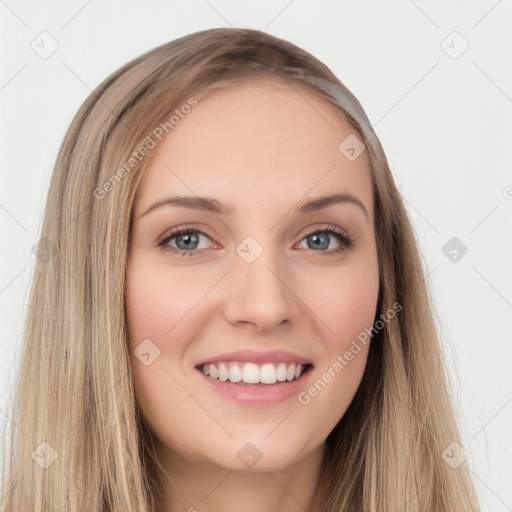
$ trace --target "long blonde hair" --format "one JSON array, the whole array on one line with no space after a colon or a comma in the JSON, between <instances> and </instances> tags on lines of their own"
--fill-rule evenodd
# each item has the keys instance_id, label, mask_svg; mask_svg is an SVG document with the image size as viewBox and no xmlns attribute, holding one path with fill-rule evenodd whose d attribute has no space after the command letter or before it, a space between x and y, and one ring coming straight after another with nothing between
<instances>
[{"instance_id":1,"label":"long blonde hair","mask_svg":"<svg viewBox=\"0 0 512 512\"><path fill-rule=\"evenodd\" d=\"M272 77L298 90L299 86L327 100L354 128L366 145L371 163L380 276L380 291L376 318L399 302L403 309L373 337L362 382L346 413L328 437L322 476L322 511L449 512L480 511L467 464L451 467L442 456L451 443L460 441L448 388L445 369L415 236L380 143L359 101L322 62L293 44L259 31L239 28L220 28L198 32L164 44L124 65L93 91L76 114L61 146L51 180L27 313L22 354L8 429L1 511L109 511L157 512L159 499L156 458L149 431L136 405L128 351L125 309L125 277L134 193L145 168L151 160L151 149L140 159L141 149L160 125L171 131L170 116L181 106L199 100L216 89L259 77Z\"/></svg>"}]
</instances>

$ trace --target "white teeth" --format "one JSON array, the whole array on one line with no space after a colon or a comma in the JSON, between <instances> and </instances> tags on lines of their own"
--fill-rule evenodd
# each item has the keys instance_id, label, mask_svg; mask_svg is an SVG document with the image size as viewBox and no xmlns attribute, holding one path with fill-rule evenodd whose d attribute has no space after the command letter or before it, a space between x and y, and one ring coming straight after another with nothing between
<instances>
[{"instance_id":1,"label":"white teeth","mask_svg":"<svg viewBox=\"0 0 512 512\"><path fill-rule=\"evenodd\" d=\"M228 369L225 364L221 363L219 363L218 368L218 372L219 380L222 381L227 381L229 376Z\"/></svg>"},{"instance_id":2,"label":"white teeth","mask_svg":"<svg viewBox=\"0 0 512 512\"><path fill-rule=\"evenodd\" d=\"M241 381L243 376L242 371L242 369L237 365L231 365L231 366L229 370L229 380L234 383L240 382Z\"/></svg>"},{"instance_id":3,"label":"white teeth","mask_svg":"<svg viewBox=\"0 0 512 512\"><path fill-rule=\"evenodd\" d=\"M260 382L266 384L274 384L276 381L276 370L273 364L271 363L266 363L261 367L260 374Z\"/></svg>"},{"instance_id":4,"label":"white teeth","mask_svg":"<svg viewBox=\"0 0 512 512\"><path fill-rule=\"evenodd\" d=\"M277 368L276 375L277 380L281 382L285 381L287 376L287 367L285 363L280 363Z\"/></svg>"},{"instance_id":5,"label":"white teeth","mask_svg":"<svg viewBox=\"0 0 512 512\"><path fill-rule=\"evenodd\" d=\"M245 363L242 370L242 379L244 383L260 383L260 372L257 365L253 363Z\"/></svg>"},{"instance_id":6,"label":"white teeth","mask_svg":"<svg viewBox=\"0 0 512 512\"><path fill-rule=\"evenodd\" d=\"M205 364L202 369L203 373L211 378L225 382L226 381L235 383L242 382L248 384L258 384L260 383L270 385L279 382L292 381L300 377L305 367L304 365L292 363L267 363L259 365L251 362L242 363L240 362L220 362L213 364Z\"/></svg>"},{"instance_id":7,"label":"white teeth","mask_svg":"<svg viewBox=\"0 0 512 512\"><path fill-rule=\"evenodd\" d=\"M288 366L287 371L287 379L288 381L292 381L294 379L295 375L295 364L292 363L292 364Z\"/></svg>"}]
</instances>

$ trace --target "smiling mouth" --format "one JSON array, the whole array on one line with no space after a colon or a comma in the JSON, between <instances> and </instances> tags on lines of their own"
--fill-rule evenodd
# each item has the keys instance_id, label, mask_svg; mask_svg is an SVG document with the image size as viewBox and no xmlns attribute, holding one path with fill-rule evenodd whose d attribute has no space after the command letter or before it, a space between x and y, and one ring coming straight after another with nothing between
<instances>
[{"instance_id":1,"label":"smiling mouth","mask_svg":"<svg viewBox=\"0 0 512 512\"><path fill-rule=\"evenodd\" d=\"M219 362L200 365L196 368L206 376L217 381L249 386L269 386L281 384L299 379L314 366L311 364L303 364L295 363L275 362L260 364L249 362L243 362L232 361L228 362Z\"/></svg>"}]
</instances>

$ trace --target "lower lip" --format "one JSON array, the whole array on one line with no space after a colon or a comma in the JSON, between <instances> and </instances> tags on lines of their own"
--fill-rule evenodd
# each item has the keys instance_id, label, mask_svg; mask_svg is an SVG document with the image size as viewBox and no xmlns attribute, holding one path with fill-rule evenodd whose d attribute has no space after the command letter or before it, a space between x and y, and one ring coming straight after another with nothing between
<instances>
[{"instance_id":1,"label":"lower lip","mask_svg":"<svg viewBox=\"0 0 512 512\"><path fill-rule=\"evenodd\" d=\"M299 394L311 372L312 368L310 365L306 370L299 378L292 381L285 381L281 383L267 386L251 385L241 385L226 381L220 381L205 375L202 371L198 370L204 378L215 391L227 397L240 404L253 405L269 405L279 403Z\"/></svg>"}]
</instances>

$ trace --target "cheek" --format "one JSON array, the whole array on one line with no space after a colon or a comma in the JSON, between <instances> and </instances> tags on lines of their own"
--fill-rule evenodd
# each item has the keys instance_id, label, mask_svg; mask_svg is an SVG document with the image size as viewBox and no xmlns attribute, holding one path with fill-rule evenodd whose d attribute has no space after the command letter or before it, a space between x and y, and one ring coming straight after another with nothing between
<instances>
[{"instance_id":1,"label":"cheek","mask_svg":"<svg viewBox=\"0 0 512 512\"><path fill-rule=\"evenodd\" d=\"M195 292L177 280L177 272L171 273L160 265L150 264L149 259L135 255L129 258L126 281L126 312L131 365L133 372L136 399L143 414L154 431L165 430L165 426L172 418L169 408L171 395L173 406L179 409L185 417L191 404L173 377L174 375L181 383L182 379L179 368L186 345L186 337L175 335L181 327L181 321L193 302L187 298ZM167 334L176 324L176 329ZM177 437L176 442L182 441ZM149 354L145 361L145 354Z\"/></svg>"},{"instance_id":2,"label":"cheek","mask_svg":"<svg viewBox=\"0 0 512 512\"><path fill-rule=\"evenodd\" d=\"M165 280L162 276L158 276L151 267L140 265L136 259L131 261L128 266L126 289L126 301L128 328L131 342L135 344L143 338L158 338L164 329L165 313L165 307L172 295L172 288L166 286Z\"/></svg>"},{"instance_id":3,"label":"cheek","mask_svg":"<svg viewBox=\"0 0 512 512\"><path fill-rule=\"evenodd\" d=\"M298 400L304 407L305 421L312 425L317 424L315 418L322 418L321 426L317 425L315 433L317 440L325 439L346 412L359 387L365 370L371 338L368 334L374 322L378 293L378 275L352 273L345 275L345 280L337 284L332 284L326 289L324 294L319 294L317 303L323 323L328 327L323 330L327 334L324 338L325 353L320 365L316 369L315 377L299 395Z\"/></svg>"},{"instance_id":4,"label":"cheek","mask_svg":"<svg viewBox=\"0 0 512 512\"><path fill-rule=\"evenodd\" d=\"M200 278L195 274L152 261L149 255L136 252L129 257L126 279L126 313L130 356L138 399L143 410L150 413L145 417L153 417L155 412L164 410L171 393L175 401L183 394L173 375L181 382L191 370L187 365L187 349L191 341L202 328L204 320L208 315L203 314L205 305L197 303L215 283L216 276L210 277L211 282ZM149 353L150 362L146 366L142 355ZM185 410L187 406L183 403L181 407Z\"/></svg>"},{"instance_id":5,"label":"cheek","mask_svg":"<svg viewBox=\"0 0 512 512\"><path fill-rule=\"evenodd\" d=\"M132 345L139 343L142 339L149 338L153 340L158 344L163 344L170 336L169 332L177 323L182 321L191 307L204 292L204 284L189 278L180 278L180 273L158 265L151 265L135 257L129 262L127 274L126 291L126 310L129 334Z\"/></svg>"},{"instance_id":6,"label":"cheek","mask_svg":"<svg viewBox=\"0 0 512 512\"><path fill-rule=\"evenodd\" d=\"M378 266L377 262L369 265L363 263L359 264L353 264L341 267L336 271L315 280L314 292L310 294L311 306L325 327L323 330L326 334L325 339L329 349L338 351L349 345L364 329L372 326L375 318L378 297L379 283Z\"/></svg>"},{"instance_id":7,"label":"cheek","mask_svg":"<svg viewBox=\"0 0 512 512\"><path fill-rule=\"evenodd\" d=\"M319 274L315 284L314 293L310 294L312 307L323 325L325 352L315 378L299 397L299 402L305 405L311 416L322 416L325 421L321 435L327 435L343 415L350 404L360 384L365 369L371 338L369 334L374 323L378 298L379 285L378 264L376 258L358 262L339 268L336 272L322 278Z\"/></svg>"}]
</instances>

